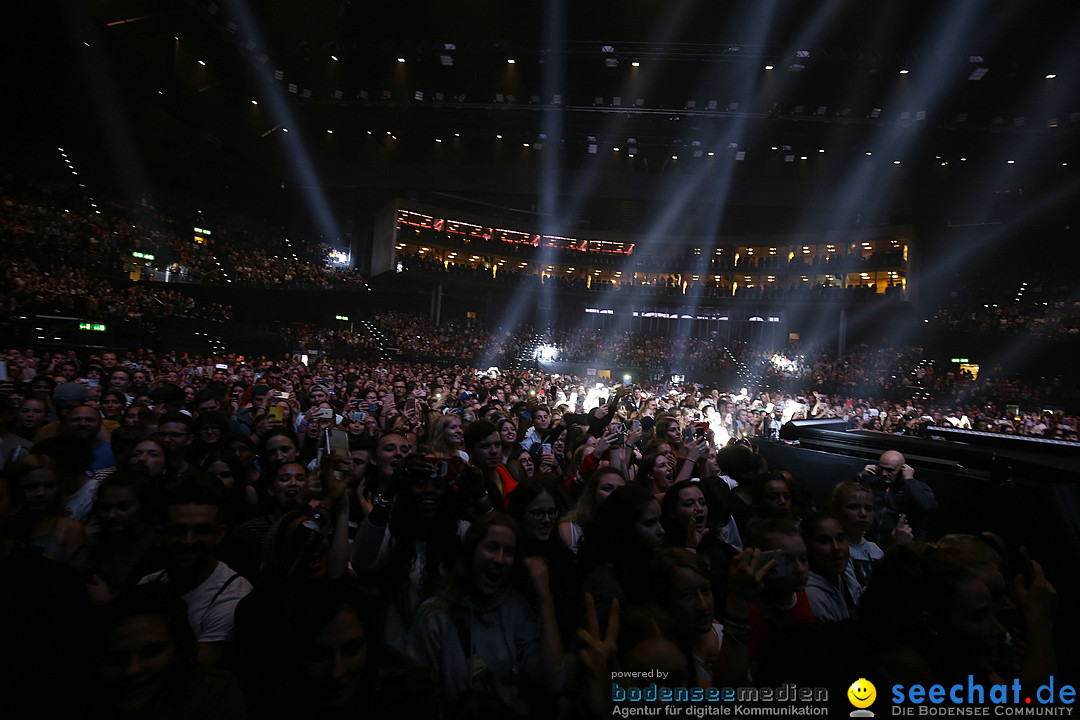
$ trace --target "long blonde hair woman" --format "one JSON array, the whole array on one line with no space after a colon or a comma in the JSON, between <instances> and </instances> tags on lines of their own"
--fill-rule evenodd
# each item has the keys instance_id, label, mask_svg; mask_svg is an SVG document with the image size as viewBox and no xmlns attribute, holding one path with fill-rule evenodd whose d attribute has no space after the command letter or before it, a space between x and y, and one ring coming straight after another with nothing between
<instances>
[{"instance_id":1,"label":"long blonde hair woman","mask_svg":"<svg viewBox=\"0 0 1080 720\"><path fill-rule=\"evenodd\" d=\"M469 461L469 455L463 450L464 430L461 418L454 414L447 414L443 415L437 415L429 422L426 440L424 446L434 455L441 457L450 457L457 455L467 462Z\"/></svg>"}]
</instances>

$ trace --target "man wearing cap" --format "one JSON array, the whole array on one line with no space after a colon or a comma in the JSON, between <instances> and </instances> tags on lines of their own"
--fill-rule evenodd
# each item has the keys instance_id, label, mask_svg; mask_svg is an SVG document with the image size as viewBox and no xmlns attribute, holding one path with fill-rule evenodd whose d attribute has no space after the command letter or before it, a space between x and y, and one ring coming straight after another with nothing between
<instances>
[{"instance_id":1,"label":"man wearing cap","mask_svg":"<svg viewBox=\"0 0 1080 720\"><path fill-rule=\"evenodd\" d=\"M55 388L52 394L55 415L57 419L43 426L34 437L34 443L50 438L59 436L63 429L64 419L71 410L84 404L90 395L88 389L82 383L63 383ZM102 430L105 434L103 439L107 441L109 434L120 424L111 420L102 420Z\"/></svg>"},{"instance_id":2,"label":"man wearing cap","mask_svg":"<svg viewBox=\"0 0 1080 720\"><path fill-rule=\"evenodd\" d=\"M234 419L248 428L249 433L254 431L256 416L262 413L268 407L271 397L271 390L268 385L260 383L253 386L246 391L240 400L242 408L235 413Z\"/></svg>"},{"instance_id":3,"label":"man wearing cap","mask_svg":"<svg viewBox=\"0 0 1080 720\"><path fill-rule=\"evenodd\" d=\"M310 386L307 393L308 399L311 407L316 407L322 403L329 402L330 396L328 388L324 384L317 383Z\"/></svg>"}]
</instances>

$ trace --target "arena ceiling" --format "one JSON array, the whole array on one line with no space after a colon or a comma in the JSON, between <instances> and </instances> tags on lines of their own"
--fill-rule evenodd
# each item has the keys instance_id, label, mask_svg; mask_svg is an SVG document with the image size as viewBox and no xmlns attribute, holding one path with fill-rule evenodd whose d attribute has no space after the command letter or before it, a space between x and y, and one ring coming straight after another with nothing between
<instances>
[{"instance_id":1,"label":"arena ceiling","mask_svg":"<svg viewBox=\"0 0 1080 720\"><path fill-rule=\"evenodd\" d=\"M224 183L238 197L255 187L264 197L281 184L322 188L333 206L363 198L373 205L397 193L536 210L569 205L561 220L613 226L640 223L651 207L679 197L682 211L708 225L711 205L724 204L724 222L741 229L740 208L759 218L764 207L798 218L817 203L868 181L887 188L887 198L857 198L839 211L900 219L931 213L955 221L984 219L1003 207L1075 180L1077 128L1080 124L1080 5L1045 2L870 2L780 0L737 2L383 2L252 0L71 0L23 10L27 22L8 26L7 95L26 98L18 134L54 142L68 136L85 145L88 166L105 162L124 175L116 135L128 137L151 185Z\"/></svg>"}]
</instances>

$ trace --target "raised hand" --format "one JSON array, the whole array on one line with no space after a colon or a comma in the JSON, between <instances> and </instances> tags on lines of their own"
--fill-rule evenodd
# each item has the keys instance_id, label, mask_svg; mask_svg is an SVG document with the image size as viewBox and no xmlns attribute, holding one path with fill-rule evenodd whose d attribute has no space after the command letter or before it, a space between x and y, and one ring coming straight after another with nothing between
<instances>
[{"instance_id":1,"label":"raised hand","mask_svg":"<svg viewBox=\"0 0 1080 720\"><path fill-rule=\"evenodd\" d=\"M906 514L902 513L899 516L897 525L893 530L891 534L894 543L900 544L914 541L914 535L911 527L908 522Z\"/></svg>"}]
</instances>

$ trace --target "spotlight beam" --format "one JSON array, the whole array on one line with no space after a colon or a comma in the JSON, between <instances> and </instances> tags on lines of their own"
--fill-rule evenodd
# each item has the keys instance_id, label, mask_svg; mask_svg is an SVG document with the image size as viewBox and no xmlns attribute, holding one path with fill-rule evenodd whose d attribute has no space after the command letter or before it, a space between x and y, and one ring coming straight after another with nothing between
<instances>
[{"instance_id":1,"label":"spotlight beam","mask_svg":"<svg viewBox=\"0 0 1080 720\"><path fill-rule=\"evenodd\" d=\"M126 204L131 207L138 207L142 197L151 190L150 182L142 163L132 127L114 80L114 73L98 39L97 27L82 3L66 0L60 6L72 44L77 47L76 53L85 58L80 64L87 84L90 90L112 164ZM93 38L88 47L82 43L88 38Z\"/></svg>"},{"instance_id":2,"label":"spotlight beam","mask_svg":"<svg viewBox=\"0 0 1080 720\"><path fill-rule=\"evenodd\" d=\"M295 180L294 185L300 189L309 214L320 234L328 240L338 237L338 224L334 217L313 161L305 146L301 129L288 102L274 81L268 64L261 65L253 64L255 78L260 86L259 98L264 98L269 107L268 116L280 120L274 125L281 125L287 128L295 128L295 132L280 137L284 155ZM224 0L225 7L240 29L240 34L253 43L255 48L250 54L256 58L264 52L269 53L256 20L245 0Z\"/></svg>"},{"instance_id":3,"label":"spotlight beam","mask_svg":"<svg viewBox=\"0 0 1080 720\"><path fill-rule=\"evenodd\" d=\"M591 193L608 161L606 155L598 152L575 178L568 196L569 203L563 214L562 225L569 225ZM622 137L626 135L625 129L629 117L635 115L671 115L672 109L639 108L635 106L604 108L584 106L571 106L566 108L567 112L582 112L608 114L612 115L598 137ZM667 43L677 36L687 17L694 9L695 3L685 0L669 4L663 23L656 29L652 42ZM622 97L645 97L659 75L660 63L650 63L639 73L631 73L620 91Z\"/></svg>"},{"instance_id":4,"label":"spotlight beam","mask_svg":"<svg viewBox=\"0 0 1080 720\"><path fill-rule=\"evenodd\" d=\"M700 276L705 272L715 244L715 230L718 225L722 206L728 192L734 162L719 171L707 164L703 164L694 170L689 179L678 173L670 174L658 195L670 198L657 217L652 220L641 241L636 244L635 254L645 255L663 242L688 205L699 196L699 190L713 172L718 173L716 184L719 190L714 216L709 224L709 240L703 243L703 252L700 261L702 272L695 273ZM747 35L752 39L767 37L771 22L776 18L775 2L761 2L748 23ZM693 320L685 330L677 322L673 361L680 361L685 354L684 341L691 331ZM721 135L733 143L744 131L748 118L741 118ZM752 96L754 80L745 75L736 91L736 97L748 99ZM675 303L683 309L688 301L694 306L693 314L695 318L701 299L701 288L696 287L687 300ZM613 304L616 290L613 286L603 292L598 302L605 305ZM632 317L633 301L627 301L625 308L627 323ZM625 262L621 270L632 278L632 269ZM588 322L588 318L583 318L577 330L582 331Z\"/></svg>"}]
</instances>

